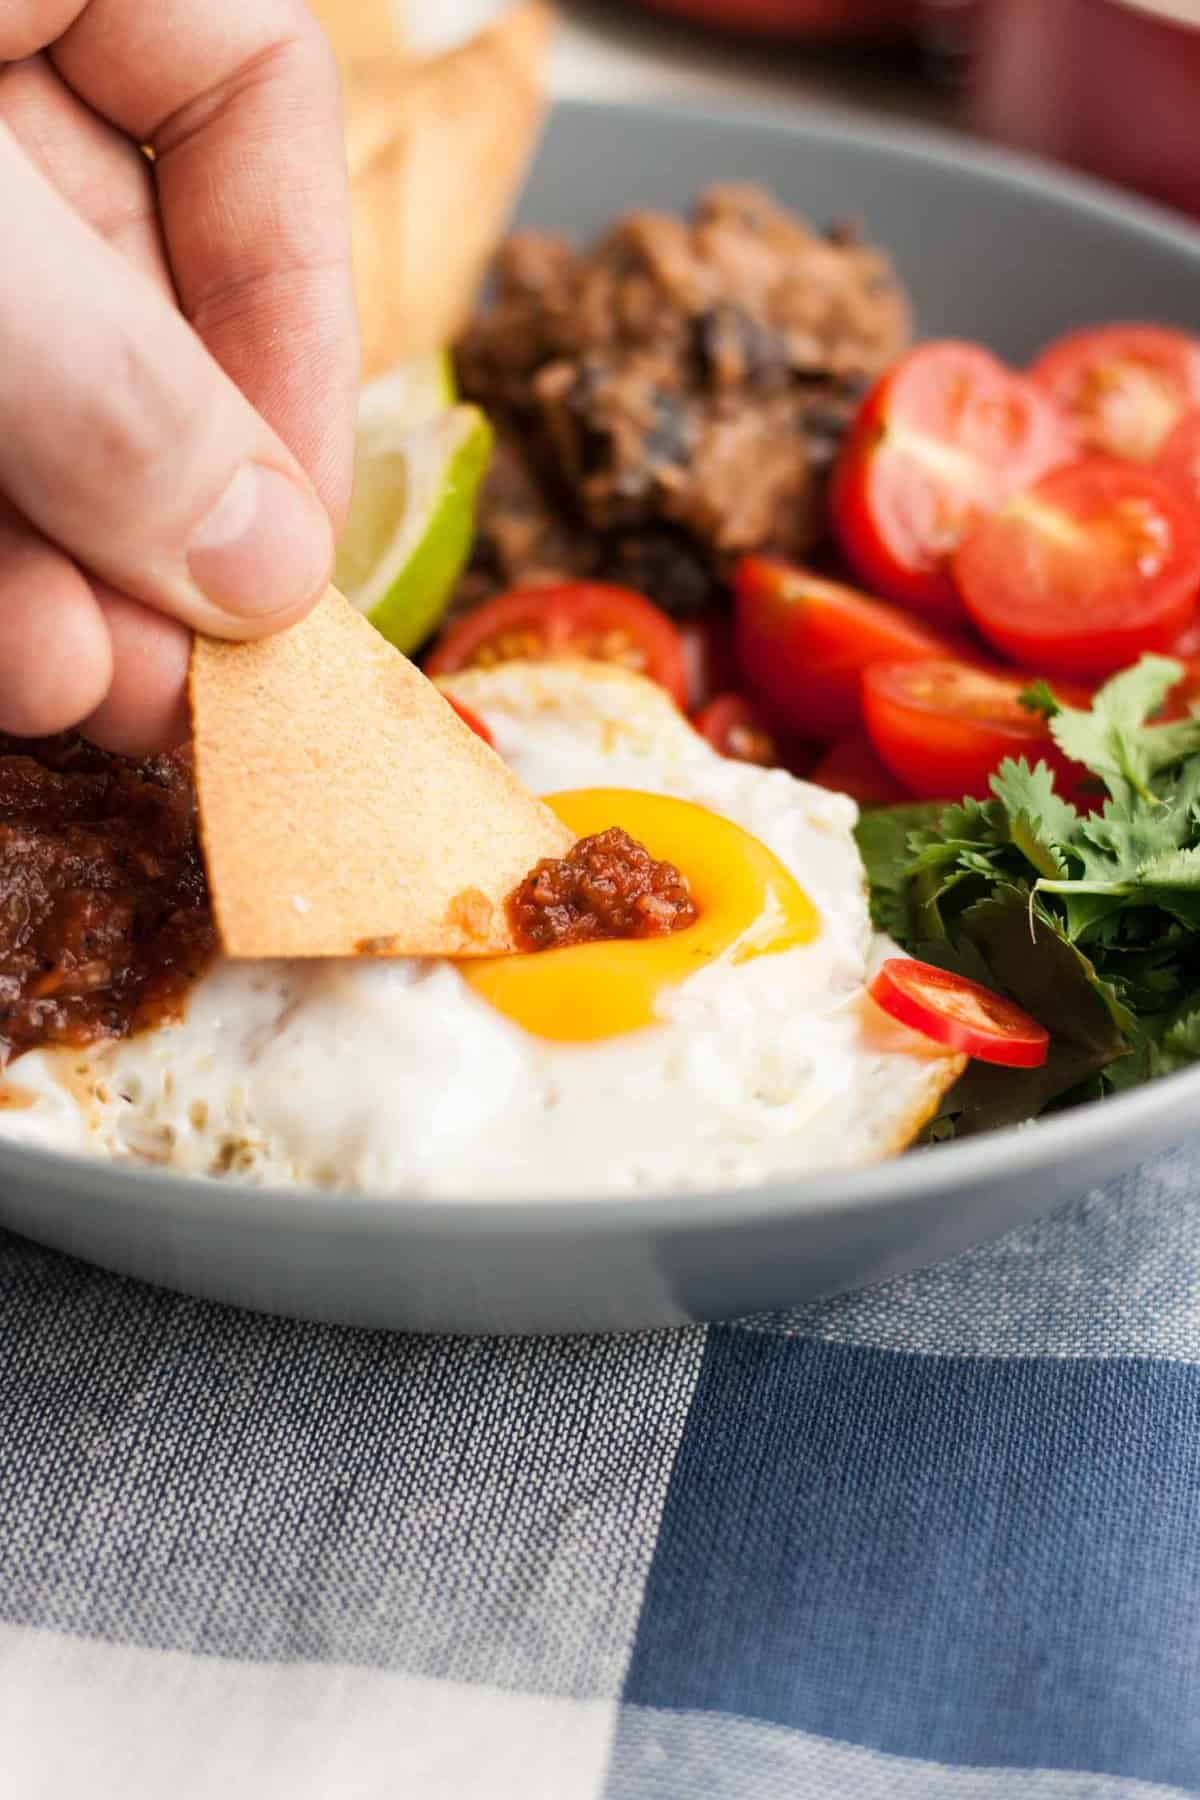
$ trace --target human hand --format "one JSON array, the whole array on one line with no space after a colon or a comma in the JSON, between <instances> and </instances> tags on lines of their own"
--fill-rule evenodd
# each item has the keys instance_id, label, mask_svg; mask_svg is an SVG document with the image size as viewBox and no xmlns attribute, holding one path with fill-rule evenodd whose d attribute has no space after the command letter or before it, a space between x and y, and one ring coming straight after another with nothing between
<instances>
[{"instance_id":1,"label":"human hand","mask_svg":"<svg viewBox=\"0 0 1200 1800\"><path fill-rule=\"evenodd\" d=\"M326 40L298 0L19 0L0 6L0 217L3 221L3 274L0 280L0 730L38 736L79 724L100 744L134 755L179 742L187 733L185 687L191 628L230 638L256 637L296 621L324 590L349 493L358 353L350 273L348 213L336 71Z\"/></svg>"}]
</instances>

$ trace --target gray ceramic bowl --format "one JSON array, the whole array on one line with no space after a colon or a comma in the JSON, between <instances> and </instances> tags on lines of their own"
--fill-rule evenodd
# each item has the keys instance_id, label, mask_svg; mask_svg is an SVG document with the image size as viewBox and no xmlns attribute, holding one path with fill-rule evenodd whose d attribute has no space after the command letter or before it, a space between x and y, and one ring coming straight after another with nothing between
<instances>
[{"instance_id":1,"label":"gray ceramic bowl","mask_svg":"<svg viewBox=\"0 0 1200 1800\"><path fill-rule=\"evenodd\" d=\"M1200 1114L1200 1070L1030 1128L911 1154L883 1167L774 1184L746 1192L718 1191L638 1200L438 1201L255 1190L0 1148L0 1223L98 1263L190 1292L277 1312L378 1326L473 1332L596 1331L728 1317L883 1279L1020 1224L1188 1134ZM1200 324L1200 233L1099 187L958 142L806 114L786 125L655 110L565 106L554 117L522 209L524 220L585 235L631 204L683 208L697 188L716 179L755 178L816 219L857 214L893 253L916 298L922 331L977 336L1018 361L1068 325L1127 316Z\"/></svg>"}]
</instances>

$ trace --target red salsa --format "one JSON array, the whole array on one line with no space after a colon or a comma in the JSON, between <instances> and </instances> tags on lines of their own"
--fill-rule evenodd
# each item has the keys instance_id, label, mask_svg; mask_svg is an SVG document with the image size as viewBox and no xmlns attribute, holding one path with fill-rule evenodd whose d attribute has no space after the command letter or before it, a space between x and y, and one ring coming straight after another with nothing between
<instances>
[{"instance_id":1,"label":"red salsa","mask_svg":"<svg viewBox=\"0 0 1200 1800\"><path fill-rule=\"evenodd\" d=\"M78 1045L121 1036L179 1015L185 992L210 961L217 942L196 826L193 784L186 754L135 762L109 754L71 734L37 741L0 736L0 1064L43 1043Z\"/></svg>"},{"instance_id":2,"label":"red salsa","mask_svg":"<svg viewBox=\"0 0 1200 1800\"><path fill-rule=\"evenodd\" d=\"M698 916L686 880L671 863L655 861L644 847L618 827L579 840L563 859L543 859L515 890L507 905L518 948L531 951L609 939L661 937L692 924Z\"/></svg>"}]
</instances>

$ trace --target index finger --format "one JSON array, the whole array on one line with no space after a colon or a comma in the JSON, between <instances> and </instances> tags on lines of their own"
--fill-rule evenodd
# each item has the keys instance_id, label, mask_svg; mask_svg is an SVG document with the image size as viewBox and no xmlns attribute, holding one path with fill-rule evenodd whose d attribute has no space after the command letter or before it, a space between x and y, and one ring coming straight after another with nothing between
<instances>
[{"instance_id":1,"label":"index finger","mask_svg":"<svg viewBox=\"0 0 1200 1800\"><path fill-rule=\"evenodd\" d=\"M297 456L339 523L348 499L359 361L350 261L349 211L336 64L323 33L300 0L154 0L82 0L51 54L68 83L92 106L137 141L153 147L166 244L181 307L210 350Z\"/></svg>"}]
</instances>

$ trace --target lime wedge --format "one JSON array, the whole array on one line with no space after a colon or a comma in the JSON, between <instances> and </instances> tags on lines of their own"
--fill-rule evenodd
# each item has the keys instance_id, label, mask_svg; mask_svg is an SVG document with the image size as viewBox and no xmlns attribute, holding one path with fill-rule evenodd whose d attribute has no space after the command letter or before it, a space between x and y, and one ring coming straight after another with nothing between
<instances>
[{"instance_id":1,"label":"lime wedge","mask_svg":"<svg viewBox=\"0 0 1200 1800\"><path fill-rule=\"evenodd\" d=\"M365 390L360 407L353 503L336 558L335 580L350 601L399 649L410 653L427 637L437 623L471 550L476 495L490 456L492 437L486 418L475 406L445 404L449 364L442 364L445 383L413 379L411 367L388 375Z\"/></svg>"},{"instance_id":2,"label":"lime wedge","mask_svg":"<svg viewBox=\"0 0 1200 1800\"><path fill-rule=\"evenodd\" d=\"M422 424L444 412L455 403L456 395L452 361L449 352L441 350L411 360L392 369L369 384L360 395L358 431L360 438L401 431Z\"/></svg>"}]
</instances>

